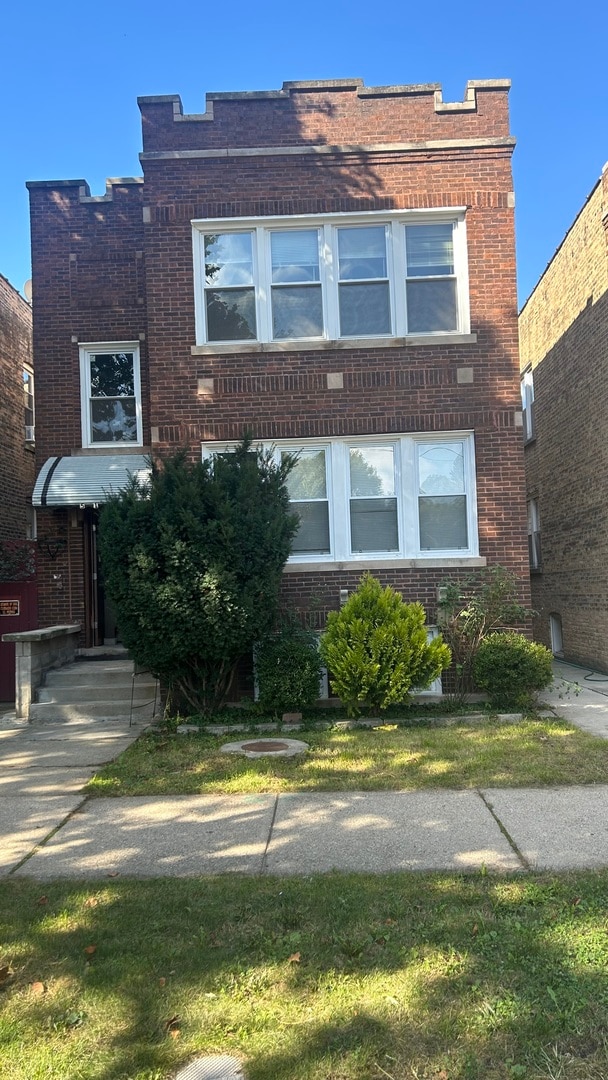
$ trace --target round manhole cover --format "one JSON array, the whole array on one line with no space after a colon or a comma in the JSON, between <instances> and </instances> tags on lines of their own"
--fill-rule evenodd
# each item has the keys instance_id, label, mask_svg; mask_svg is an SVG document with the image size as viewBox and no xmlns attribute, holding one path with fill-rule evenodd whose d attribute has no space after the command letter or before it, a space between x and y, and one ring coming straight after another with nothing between
<instances>
[{"instance_id":1,"label":"round manhole cover","mask_svg":"<svg viewBox=\"0 0 608 1080\"><path fill-rule=\"evenodd\" d=\"M282 751L289 749L288 743L283 741L261 740L251 742L242 743L242 750L264 753Z\"/></svg>"},{"instance_id":2,"label":"round manhole cover","mask_svg":"<svg viewBox=\"0 0 608 1080\"><path fill-rule=\"evenodd\" d=\"M249 739L225 744L221 748L222 752L241 754L250 758L255 758L264 756L285 757L295 756L308 751L308 744L302 741L293 739L261 739L253 740Z\"/></svg>"}]
</instances>

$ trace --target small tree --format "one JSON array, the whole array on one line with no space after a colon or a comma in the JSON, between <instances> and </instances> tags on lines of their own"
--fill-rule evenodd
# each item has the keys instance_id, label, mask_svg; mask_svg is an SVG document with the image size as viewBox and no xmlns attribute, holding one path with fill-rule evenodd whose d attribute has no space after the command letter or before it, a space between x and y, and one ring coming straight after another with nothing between
<instances>
[{"instance_id":1,"label":"small tree","mask_svg":"<svg viewBox=\"0 0 608 1080\"><path fill-rule=\"evenodd\" d=\"M418 603L406 604L401 595L388 585L384 590L376 579L367 573L362 579L358 588L339 611L330 613L320 645L321 655L331 674L331 687L345 704L349 715L357 715L363 703L375 713L385 710L389 705L404 702L411 688L425 688L450 664L450 650L439 637L427 642L424 608Z\"/></svg>"},{"instance_id":2,"label":"small tree","mask_svg":"<svg viewBox=\"0 0 608 1080\"><path fill-rule=\"evenodd\" d=\"M150 488L145 490L135 482L105 505L100 518L100 548L106 588L116 608L122 639L136 662L157 674L170 691L183 698L196 711L206 715L218 708L227 696L238 661L271 626L276 613L281 576L299 520L289 510L289 499L285 481L293 461L284 457L278 465L268 453L253 450L246 439L233 452L216 455L213 460L189 464L183 452L153 467Z\"/></svg>"},{"instance_id":3,"label":"small tree","mask_svg":"<svg viewBox=\"0 0 608 1080\"><path fill-rule=\"evenodd\" d=\"M491 632L498 629L511 629L526 622L533 612L518 601L519 582L513 573L501 566L495 566L480 574L461 581L446 581L443 587L442 596L438 604L438 618L444 638L451 650L455 670L456 684L454 697L461 703L473 688L473 669L476 654L483 639Z\"/></svg>"}]
</instances>

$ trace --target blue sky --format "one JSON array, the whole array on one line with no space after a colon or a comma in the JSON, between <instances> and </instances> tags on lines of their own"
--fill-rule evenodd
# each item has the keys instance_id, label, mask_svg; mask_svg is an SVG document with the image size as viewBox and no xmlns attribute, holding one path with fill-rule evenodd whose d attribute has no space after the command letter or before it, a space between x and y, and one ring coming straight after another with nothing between
<instances>
[{"instance_id":1,"label":"blue sky","mask_svg":"<svg viewBox=\"0 0 608 1080\"><path fill-rule=\"evenodd\" d=\"M106 176L141 175L138 157L141 140L137 95L180 93L186 112L203 112L206 91L278 89L284 80L361 77L367 85L434 82L443 84L444 100L461 100L467 79L511 78L511 128L518 141L514 159L520 303L524 301L599 177L608 156L608 120L605 39L607 19L605 3L598 0L565 5L538 0L513 0L509 3L414 3L403 0L372 4L356 0L312 0L294 6L272 0L260 5L235 0L225 5L182 0L180 4L108 0L94 7L79 0L65 0L60 4L32 0L29 6L11 3L0 26L0 65L2 166L0 170L0 271L20 290L30 274L28 204L25 182L29 179L85 178L94 194L104 193Z\"/></svg>"}]
</instances>

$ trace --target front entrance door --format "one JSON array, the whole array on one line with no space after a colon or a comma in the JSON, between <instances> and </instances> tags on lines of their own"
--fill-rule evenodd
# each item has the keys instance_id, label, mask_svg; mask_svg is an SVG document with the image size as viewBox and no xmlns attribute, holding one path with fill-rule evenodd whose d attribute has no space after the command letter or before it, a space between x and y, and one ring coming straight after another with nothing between
<instances>
[{"instance_id":1,"label":"front entrance door","mask_svg":"<svg viewBox=\"0 0 608 1080\"><path fill-rule=\"evenodd\" d=\"M99 557L98 538L99 513L97 509L87 508L84 513L84 567L85 589L85 639L87 647L117 644L118 634L114 610L105 592L102 569Z\"/></svg>"}]
</instances>

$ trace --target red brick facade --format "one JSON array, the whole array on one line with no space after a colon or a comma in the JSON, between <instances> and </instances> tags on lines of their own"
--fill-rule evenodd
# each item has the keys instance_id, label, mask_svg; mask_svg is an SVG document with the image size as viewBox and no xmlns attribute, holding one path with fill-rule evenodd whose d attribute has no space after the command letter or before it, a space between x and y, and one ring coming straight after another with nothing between
<instances>
[{"instance_id":1,"label":"red brick facade","mask_svg":"<svg viewBox=\"0 0 608 1080\"><path fill-rule=\"evenodd\" d=\"M532 572L532 603L536 611L535 636L550 647L560 643L551 637L551 623L561 623L563 654L568 660L608 671L608 518L605 477L608 473L608 448L605 437L608 421L608 169L602 175L519 315L522 371L531 370L534 387L534 437L526 444L525 457L528 498L538 501L542 557L537 571Z\"/></svg>"},{"instance_id":2,"label":"red brick facade","mask_svg":"<svg viewBox=\"0 0 608 1080\"><path fill-rule=\"evenodd\" d=\"M24 541L28 534L28 508L31 504L31 494L34 481L34 453L32 444L26 444L23 370L32 368L32 314L30 306L4 277L0 275L0 384L2 388L0 401L0 541Z\"/></svg>"},{"instance_id":3,"label":"red brick facade","mask_svg":"<svg viewBox=\"0 0 608 1080\"><path fill-rule=\"evenodd\" d=\"M81 449L79 342L140 341L145 451L163 454L184 444L200 455L200 443L238 439L247 428L257 440L317 439L457 432L474 432L479 547L474 558L385 558L288 565L285 577L285 596L317 625L338 605L340 589L354 587L366 567L424 605L433 621L440 580L500 562L516 571L527 599L527 555L519 394L512 178L506 83L470 83L464 103L443 103L439 86L365 88L357 82L286 84L281 92L209 95L205 115L183 116L179 97L141 98L144 181L110 181L107 196L91 200L84 180L31 184L36 356L40 356L38 466L53 454L75 454ZM435 210L460 208L466 227L470 332L351 341L336 340L209 345L196 339L192 222L213 219ZM61 576L61 588L48 572L40 603L46 622L87 618L82 581L82 511L40 512L67 542L48 569Z\"/></svg>"}]
</instances>

